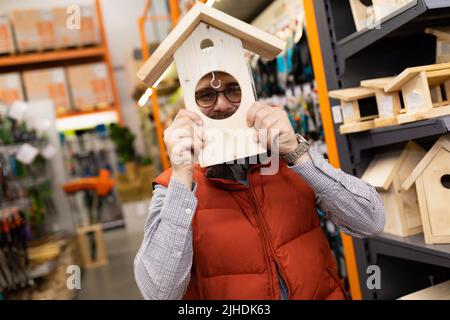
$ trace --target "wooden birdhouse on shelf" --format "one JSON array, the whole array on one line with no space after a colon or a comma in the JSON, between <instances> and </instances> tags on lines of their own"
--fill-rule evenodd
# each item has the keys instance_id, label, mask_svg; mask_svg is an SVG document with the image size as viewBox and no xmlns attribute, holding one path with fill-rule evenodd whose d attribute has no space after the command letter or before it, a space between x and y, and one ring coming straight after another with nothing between
<instances>
[{"instance_id":1,"label":"wooden birdhouse on shelf","mask_svg":"<svg viewBox=\"0 0 450 320\"><path fill-rule=\"evenodd\" d=\"M415 186L419 203L425 239L426 244L443 243L450 243L450 159L450 133L438 139L438 140L405 180L402 185L403 190L411 190Z\"/></svg>"},{"instance_id":2,"label":"wooden birdhouse on shelf","mask_svg":"<svg viewBox=\"0 0 450 320\"><path fill-rule=\"evenodd\" d=\"M346 134L374 129L374 119L378 117L377 115L361 116L362 109L368 108L370 104L376 104L375 99L375 94L376 90L372 88L357 87L351 88L329 91L329 97L340 100L340 104L343 118L343 125L340 126L340 134Z\"/></svg>"},{"instance_id":3,"label":"wooden birdhouse on shelf","mask_svg":"<svg viewBox=\"0 0 450 320\"><path fill-rule=\"evenodd\" d=\"M436 63L450 63L450 26L445 27L441 27L427 28L425 32L436 36Z\"/></svg>"},{"instance_id":4,"label":"wooden birdhouse on shelf","mask_svg":"<svg viewBox=\"0 0 450 320\"><path fill-rule=\"evenodd\" d=\"M401 124L450 114L450 63L438 64L408 68L388 83L385 87L386 93L393 93L401 90L406 111L406 113L398 116L397 121Z\"/></svg>"},{"instance_id":5,"label":"wooden birdhouse on shelf","mask_svg":"<svg viewBox=\"0 0 450 320\"><path fill-rule=\"evenodd\" d=\"M384 232L404 237L420 233L422 230L419 207L416 193L414 188L404 190L400 187L412 171L425 155L426 151L413 142L409 142L404 149L383 152L376 155L363 175L362 179L375 187L381 196L385 208L386 216L385 228Z\"/></svg>"},{"instance_id":6,"label":"wooden birdhouse on shelf","mask_svg":"<svg viewBox=\"0 0 450 320\"><path fill-rule=\"evenodd\" d=\"M385 78L381 78L375 79L365 80L361 82L361 86L367 88L375 90L375 94L379 118L374 119L374 126L375 128L393 125L397 125L397 116L400 114L401 106L400 92L385 93L384 88L394 77L387 77Z\"/></svg>"},{"instance_id":7,"label":"wooden birdhouse on shelf","mask_svg":"<svg viewBox=\"0 0 450 320\"><path fill-rule=\"evenodd\" d=\"M244 49L251 51L267 59L272 60L284 49L285 43L277 38L218 10L197 2L160 45L139 71L137 76L150 86L154 85L174 59L183 92L186 108L199 114L203 120L203 125L208 141L206 147L200 152L199 161L202 167L214 165L263 153L267 151L253 140L254 129L247 126L247 111L256 99L253 87L253 81L245 55ZM196 88L199 82L207 76L211 76L211 87L218 91L223 91L221 84L216 78L219 73L233 77L241 90L240 104L236 112L226 119L211 118L203 113L196 98Z\"/></svg>"}]
</instances>

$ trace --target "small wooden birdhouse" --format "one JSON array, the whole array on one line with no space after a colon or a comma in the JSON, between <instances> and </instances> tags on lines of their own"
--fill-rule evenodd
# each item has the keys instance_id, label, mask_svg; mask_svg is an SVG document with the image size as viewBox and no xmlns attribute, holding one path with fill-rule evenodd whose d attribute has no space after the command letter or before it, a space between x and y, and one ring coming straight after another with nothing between
<instances>
[{"instance_id":1,"label":"small wooden birdhouse","mask_svg":"<svg viewBox=\"0 0 450 320\"><path fill-rule=\"evenodd\" d=\"M251 51L267 59L272 60L284 49L285 43L277 38L218 10L197 2L172 31L138 72L138 77L150 86L154 85L174 59L183 92L186 108L199 114L204 122L204 128L209 142L199 155L199 162L202 167L218 164L263 153L267 150L253 141L254 129L247 126L247 113L249 108L255 101L255 97L252 78L245 55L244 49ZM200 110L195 98L195 92L197 84L205 75L212 74L212 78L218 72L226 73L235 78L241 89L241 101L238 109L231 117L219 120L208 117Z\"/></svg>"},{"instance_id":2,"label":"small wooden birdhouse","mask_svg":"<svg viewBox=\"0 0 450 320\"><path fill-rule=\"evenodd\" d=\"M361 116L361 109L368 107L368 104L375 103L375 89L360 87L356 87L354 88L350 88L331 91L328 93L329 97L340 100L340 104L343 118L343 125L340 126L340 133L345 134L364 131L374 128L374 123L373 119L377 117L377 115Z\"/></svg>"},{"instance_id":3,"label":"small wooden birdhouse","mask_svg":"<svg viewBox=\"0 0 450 320\"><path fill-rule=\"evenodd\" d=\"M397 117L400 113L401 107L400 92L385 93L384 88L394 77L388 77L386 78L381 78L361 81L361 86L367 88L374 89L379 117L374 120L374 124L375 128L393 125L397 125Z\"/></svg>"},{"instance_id":4,"label":"small wooden birdhouse","mask_svg":"<svg viewBox=\"0 0 450 320\"><path fill-rule=\"evenodd\" d=\"M426 28L425 32L436 36L436 63L450 63L450 27L435 27L433 28Z\"/></svg>"},{"instance_id":5,"label":"small wooden birdhouse","mask_svg":"<svg viewBox=\"0 0 450 320\"><path fill-rule=\"evenodd\" d=\"M363 175L362 179L375 187L381 196L385 208L386 218L385 228L384 232L404 237L420 233L422 232L421 222L418 202L416 193L414 189L406 190L401 190L401 185L425 155L426 151L413 142L409 142L403 150L387 151L376 155Z\"/></svg>"},{"instance_id":6,"label":"small wooden birdhouse","mask_svg":"<svg viewBox=\"0 0 450 320\"><path fill-rule=\"evenodd\" d=\"M430 65L408 68L388 83L385 87L386 93L392 93L401 90L406 111L406 113L398 116L397 119L398 123L406 123L450 114L450 63Z\"/></svg>"},{"instance_id":7,"label":"small wooden birdhouse","mask_svg":"<svg viewBox=\"0 0 450 320\"><path fill-rule=\"evenodd\" d=\"M437 243L450 243L450 143L450 133L439 139L419 163L405 180L402 185L403 190L411 190L415 185L419 202L424 234L426 243L430 244Z\"/></svg>"}]
</instances>

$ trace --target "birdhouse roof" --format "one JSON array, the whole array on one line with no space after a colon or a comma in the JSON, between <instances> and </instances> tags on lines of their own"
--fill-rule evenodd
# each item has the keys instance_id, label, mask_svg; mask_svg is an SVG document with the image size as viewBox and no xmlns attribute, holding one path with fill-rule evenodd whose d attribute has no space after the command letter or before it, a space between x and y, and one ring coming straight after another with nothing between
<instances>
[{"instance_id":1,"label":"birdhouse roof","mask_svg":"<svg viewBox=\"0 0 450 320\"><path fill-rule=\"evenodd\" d=\"M197 2L168 35L141 68L138 73L138 78L145 82L152 87L173 61L173 56L176 51L202 21L207 24L227 33L241 40L244 48L270 60L274 59L285 47L285 42L242 21L226 14L218 10L207 6L200 2Z\"/></svg>"},{"instance_id":2,"label":"birdhouse roof","mask_svg":"<svg viewBox=\"0 0 450 320\"><path fill-rule=\"evenodd\" d=\"M350 88L330 91L328 94L331 98L342 100L346 102L362 99L374 96L375 94L375 90L371 88L357 87L353 88Z\"/></svg>"},{"instance_id":3,"label":"birdhouse roof","mask_svg":"<svg viewBox=\"0 0 450 320\"><path fill-rule=\"evenodd\" d=\"M418 164L405 181L403 182L402 187L404 190L408 190L422 173L424 169L428 166L441 149L445 149L448 152L450 152L450 134L446 134L438 139L431 149L429 150L425 156Z\"/></svg>"},{"instance_id":4,"label":"birdhouse roof","mask_svg":"<svg viewBox=\"0 0 450 320\"><path fill-rule=\"evenodd\" d=\"M404 165L404 161L413 161L418 156L413 153L425 154L424 150L414 142L410 141L404 149L383 152L375 155L369 166L363 174L362 179L370 184L374 187L379 189L388 190L393 180L394 175L399 172L400 167Z\"/></svg>"},{"instance_id":5,"label":"birdhouse roof","mask_svg":"<svg viewBox=\"0 0 450 320\"><path fill-rule=\"evenodd\" d=\"M441 64L436 64L407 68L384 87L385 91L388 92L398 91L401 90L402 86L417 75L422 72L427 72L427 78L434 78L442 73L437 71L448 69L450 69L450 63L443 63ZM430 86L432 85L430 82Z\"/></svg>"},{"instance_id":6,"label":"birdhouse roof","mask_svg":"<svg viewBox=\"0 0 450 320\"><path fill-rule=\"evenodd\" d=\"M366 88L383 89L384 91L384 87L391 81L396 77L386 77L384 78L380 78L365 80L361 81L361 86Z\"/></svg>"}]
</instances>

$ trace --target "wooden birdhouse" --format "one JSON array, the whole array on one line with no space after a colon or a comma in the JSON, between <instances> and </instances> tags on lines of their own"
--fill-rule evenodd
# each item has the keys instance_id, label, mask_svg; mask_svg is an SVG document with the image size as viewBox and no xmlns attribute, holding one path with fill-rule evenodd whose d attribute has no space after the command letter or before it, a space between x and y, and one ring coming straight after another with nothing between
<instances>
[{"instance_id":1,"label":"wooden birdhouse","mask_svg":"<svg viewBox=\"0 0 450 320\"><path fill-rule=\"evenodd\" d=\"M426 28L425 32L436 36L437 41L436 42L436 63L450 63L450 27L435 27L433 28Z\"/></svg>"},{"instance_id":2,"label":"wooden birdhouse","mask_svg":"<svg viewBox=\"0 0 450 320\"><path fill-rule=\"evenodd\" d=\"M401 90L406 111L406 113L398 116L397 119L398 123L404 123L416 121L450 114L450 63L446 63L408 68L388 83L385 87L386 93L393 93Z\"/></svg>"},{"instance_id":3,"label":"wooden birdhouse","mask_svg":"<svg viewBox=\"0 0 450 320\"><path fill-rule=\"evenodd\" d=\"M154 85L174 59L183 92L186 108L199 114L204 122L204 128L209 142L199 155L199 162L202 167L213 165L260 154L267 150L253 141L254 129L247 126L247 111L256 99L253 87L253 81L245 55L244 48L270 60L274 59L285 47L285 43L277 38L218 10L197 2L172 31L138 72L138 77L150 86ZM195 92L198 82L206 75L211 74L213 78L216 72L226 73L235 78L241 89L242 95L241 101L238 109L231 117L219 120L208 117L200 110L195 98Z\"/></svg>"},{"instance_id":4,"label":"wooden birdhouse","mask_svg":"<svg viewBox=\"0 0 450 320\"><path fill-rule=\"evenodd\" d=\"M450 159L450 133L439 139L419 163L405 180L402 185L403 190L411 190L415 185L419 202L424 234L426 243L430 244L437 243L450 243Z\"/></svg>"},{"instance_id":5,"label":"wooden birdhouse","mask_svg":"<svg viewBox=\"0 0 450 320\"><path fill-rule=\"evenodd\" d=\"M376 155L363 175L362 179L375 187L381 196L385 208L386 218L385 228L384 232L404 237L416 234L423 232L422 231L419 207L416 193L414 188L407 190L402 190L401 185L425 155L426 151L413 142L409 142L403 150L387 151Z\"/></svg>"},{"instance_id":6,"label":"wooden birdhouse","mask_svg":"<svg viewBox=\"0 0 450 320\"><path fill-rule=\"evenodd\" d=\"M374 128L374 118L378 117L377 115L361 116L361 109L368 107L368 104L375 103L375 89L360 87L353 88L350 88L331 91L328 93L329 97L340 100L340 104L343 118L343 125L340 126L340 133L345 134L364 131Z\"/></svg>"},{"instance_id":7,"label":"wooden birdhouse","mask_svg":"<svg viewBox=\"0 0 450 320\"><path fill-rule=\"evenodd\" d=\"M394 77L388 77L386 78L381 78L361 81L361 86L367 88L374 89L379 117L374 120L374 126L375 128L393 125L397 125L397 116L400 114L401 106L400 92L385 93L384 88Z\"/></svg>"}]
</instances>

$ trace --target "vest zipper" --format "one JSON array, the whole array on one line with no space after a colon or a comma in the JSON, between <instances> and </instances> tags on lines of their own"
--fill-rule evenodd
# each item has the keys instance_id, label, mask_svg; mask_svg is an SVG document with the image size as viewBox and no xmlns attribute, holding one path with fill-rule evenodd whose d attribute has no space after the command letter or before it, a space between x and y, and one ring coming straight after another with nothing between
<instances>
[{"instance_id":1,"label":"vest zipper","mask_svg":"<svg viewBox=\"0 0 450 320\"><path fill-rule=\"evenodd\" d=\"M274 260L279 273L285 284L288 292L288 299L290 299L290 289L288 284L286 280L286 276L280 267L280 263L270 242L267 227L265 223L260 209L256 198L252 183L251 184L250 174L248 174L248 178L250 193L254 201L257 212L257 216L258 226L259 224L261 229L265 244L269 247L272 259ZM272 290L274 290L273 287L272 270L269 264L269 271L271 278L271 282ZM267 252L266 247L265 250Z\"/></svg>"}]
</instances>

